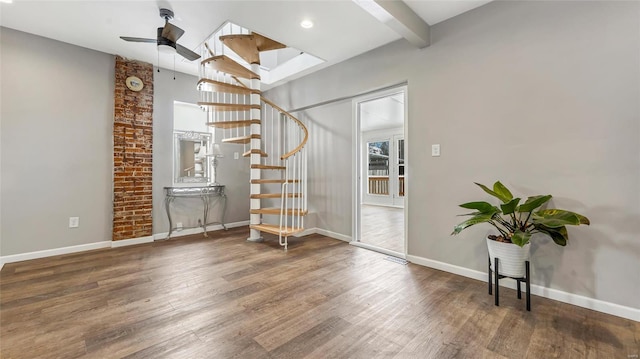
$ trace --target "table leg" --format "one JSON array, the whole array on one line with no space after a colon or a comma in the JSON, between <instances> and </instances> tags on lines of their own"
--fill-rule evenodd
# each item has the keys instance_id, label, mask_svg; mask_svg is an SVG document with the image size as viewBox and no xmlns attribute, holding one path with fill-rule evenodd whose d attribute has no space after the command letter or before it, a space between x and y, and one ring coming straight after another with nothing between
<instances>
[{"instance_id":1,"label":"table leg","mask_svg":"<svg viewBox=\"0 0 640 359\"><path fill-rule=\"evenodd\" d=\"M207 196L202 195L201 198L203 202L203 221L202 225L204 237L208 237L207 230L206 225L207 227L207 219L209 207L209 203L208 196Z\"/></svg>"},{"instance_id":2,"label":"table leg","mask_svg":"<svg viewBox=\"0 0 640 359\"><path fill-rule=\"evenodd\" d=\"M227 198L225 194L222 194L220 198L220 199L223 203L222 204L222 209L220 222L224 230L227 230L227 228L224 223L224 219L226 210L227 202Z\"/></svg>"},{"instance_id":3,"label":"table leg","mask_svg":"<svg viewBox=\"0 0 640 359\"><path fill-rule=\"evenodd\" d=\"M174 197L166 197L165 200L165 207L168 218L169 224L169 228L168 235L166 239L169 239L171 235L173 228L173 224L170 211L170 204L173 198Z\"/></svg>"}]
</instances>

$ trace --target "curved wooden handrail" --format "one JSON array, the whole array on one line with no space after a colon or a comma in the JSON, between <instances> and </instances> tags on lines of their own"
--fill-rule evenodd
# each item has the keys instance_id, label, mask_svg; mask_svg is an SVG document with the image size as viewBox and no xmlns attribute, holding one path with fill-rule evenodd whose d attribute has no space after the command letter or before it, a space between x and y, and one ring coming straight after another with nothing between
<instances>
[{"instance_id":1,"label":"curved wooden handrail","mask_svg":"<svg viewBox=\"0 0 640 359\"><path fill-rule=\"evenodd\" d=\"M294 121L301 127L304 132L304 137L301 143L295 148L281 157L282 160L285 160L301 150L304 147L308 140L308 130L306 126L298 119L274 103L261 95L260 97L262 101L266 103ZM240 81L235 75L231 77L243 87L250 88Z\"/></svg>"},{"instance_id":2,"label":"curved wooden handrail","mask_svg":"<svg viewBox=\"0 0 640 359\"><path fill-rule=\"evenodd\" d=\"M304 137L301 143L295 148L289 152L280 157L284 160L292 156L299 151L304 147L308 140L308 130L304 124L299 120L288 112L281 108L271 101L267 99L260 95L262 101L268 104L283 114L291 119L299 125L304 132Z\"/></svg>"}]
</instances>

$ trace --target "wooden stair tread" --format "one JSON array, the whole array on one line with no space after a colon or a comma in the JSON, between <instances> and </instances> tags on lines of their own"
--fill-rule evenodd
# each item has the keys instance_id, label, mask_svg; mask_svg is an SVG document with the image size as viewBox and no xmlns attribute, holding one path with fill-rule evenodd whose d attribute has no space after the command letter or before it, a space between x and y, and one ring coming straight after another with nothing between
<instances>
[{"instance_id":1,"label":"wooden stair tread","mask_svg":"<svg viewBox=\"0 0 640 359\"><path fill-rule=\"evenodd\" d=\"M263 165L259 164L252 164L251 167L252 169L256 169L275 170L286 170L286 167L284 166Z\"/></svg>"},{"instance_id":2,"label":"wooden stair tread","mask_svg":"<svg viewBox=\"0 0 640 359\"><path fill-rule=\"evenodd\" d=\"M217 92L221 93L240 94L246 95L255 94L261 94L261 90L255 90L242 86L231 84L209 79L204 78L199 80L197 84L197 88L201 91Z\"/></svg>"},{"instance_id":3,"label":"wooden stair tread","mask_svg":"<svg viewBox=\"0 0 640 359\"><path fill-rule=\"evenodd\" d=\"M228 57L224 55L218 55L206 59L201 62L202 65L208 65L215 70L222 72L242 78L253 79L260 79L259 75L246 68Z\"/></svg>"},{"instance_id":4,"label":"wooden stair tread","mask_svg":"<svg viewBox=\"0 0 640 359\"><path fill-rule=\"evenodd\" d=\"M284 179L254 179L249 182L252 184L261 184L280 183L286 183L284 182L293 183L299 183L300 181L301 180L293 179L286 180Z\"/></svg>"},{"instance_id":5,"label":"wooden stair tread","mask_svg":"<svg viewBox=\"0 0 640 359\"><path fill-rule=\"evenodd\" d=\"M225 103L203 102L196 103L200 106L205 106L213 110L220 111L247 111L253 109L259 109L262 107L256 103L255 105L249 104L233 104Z\"/></svg>"},{"instance_id":6,"label":"wooden stair tread","mask_svg":"<svg viewBox=\"0 0 640 359\"><path fill-rule=\"evenodd\" d=\"M251 135L243 136L231 138L226 138L221 141L224 143L232 143L245 144L249 143L252 139L259 139L262 137L258 134L253 134Z\"/></svg>"},{"instance_id":7,"label":"wooden stair tread","mask_svg":"<svg viewBox=\"0 0 640 359\"><path fill-rule=\"evenodd\" d=\"M218 128L224 128L224 129L244 127L249 126L253 124L260 124L261 122L262 121L255 119L256 120L251 120L229 121L224 121L210 122L206 123L206 125Z\"/></svg>"},{"instance_id":8,"label":"wooden stair tread","mask_svg":"<svg viewBox=\"0 0 640 359\"><path fill-rule=\"evenodd\" d=\"M246 61L250 64L260 64L260 58L259 53L262 51L266 51L284 48L287 46L285 45L256 33L251 34L240 34L220 36L220 40L228 47Z\"/></svg>"},{"instance_id":9,"label":"wooden stair tread","mask_svg":"<svg viewBox=\"0 0 640 359\"><path fill-rule=\"evenodd\" d=\"M286 45L264 36L257 33L252 33L252 34L256 40L257 47L260 52L280 49L288 47Z\"/></svg>"},{"instance_id":10,"label":"wooden stair tread","mask_svg":"<svg viewBox=\"0 0 640 359\"><path fill-rule=\"evenodd\" d=\"M293 235L304 231L303 227L295 229L292 227L284 227L281 232L279 225L265 224L260 224L258 225L250 225L250 228L269 233L277 235L281 234L287 236Z\"/></svg>"},{"instance_id":11,"label":"wooden stair tread","mask_svg":"<svg viewBox=\"0 0 640 359\"><path fill-rule=\"evenodd\" d=\"M249 197L252 199L260 199L264 198L266 199L279 198L283 197L281 193L267 193L263 194L253 194ZM295 198L302 197L302 193L288 193L286 198Z\"/></svg>"},{"instance_id":12,"label":"wooden stair tread","mask_svg":"<svg viewBox=\"0 0 640 359\"><path fill-rule=\"evenodd\" d=\"M268 157L268 154L261 150L253 149L248 151L247 151L242 154L243 157L248 157L252 154L260 154L261 157Z\"/></svg>"},{"instance_id":13,"label":"wooden stair tread","mask_svg":"<svg viewBox=\"0 0 640 359\"><path fill-rule=\"evenodd\" d=\"M250 212L252 214L261 214L280 215L281 211L281 209L277 207L273 207L271 208L251 209ZM298 208L294 209L290 208L286 210L286 214L289 215L298 215L299 213L302 215L306 215L308 214L308 210L303 210Z\"/></svg>"}]
</instances>

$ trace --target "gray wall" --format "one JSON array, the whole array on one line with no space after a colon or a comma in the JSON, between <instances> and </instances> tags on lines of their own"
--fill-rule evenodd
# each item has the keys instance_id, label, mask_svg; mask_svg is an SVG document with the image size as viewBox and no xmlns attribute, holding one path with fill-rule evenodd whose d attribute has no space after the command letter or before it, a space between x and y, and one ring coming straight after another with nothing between
<instances>
[{"instance_id":1,"label":"gray wall","mask_svg":"<svg viewBox=\"0 0 640 359\"><path fill-rule=\"evenodd\" d=\"M8 255L111 240L112 212L112 139L114 77L114 56L4 28L0 29L2 53L0 73L2 93L0 134L1 140L1 212L2 255ZM68 229L69 216L80 216L80 228Z\"/></svg>"},{"instance_id":2,"label":"gray wall","mask_svg":"<svg viewBox=\"0 0 640 359\"><path fill-rule=\"evenodd\" d=\"M0 119L0 214L0 235L2 239L0 250L3 256L111 240L112 218L112 149L114 86L114 56L6 28L0 27L1 114ZM173 71L163 70L154 77L154 148L153 207L154 233L166 232L168 227L161 188L172 184L172 147L173 101L197 102L196 77L179 73L173 78ZM222 145L226 157L221 160L219 181L228 185L229 205L227 211L227 223L248 220L249 196L249 165L247 159L233 160L233 151L243 151L235 145ZM80 228L68 229L69 216L80 216Z\"/></svg>"},{"instance_id":3,"label":"gray wall","mask_svg":"<svg viewBox=\"0 0 640 359\"><path fill-rule=\"evenodd\" d=\"M534 283L626 306L638 308L640 260L640 104L640 4L636 2L494 2L432 27L432 46L419 51L401 40L269 91L266 95L289 110L402 82L408 83L408 254L486 272L486 246L482 239L490 229L479 225L455 237L448 236L462 211L457 204L473 200L490 200L472 182L490 184L499 179L519 195L554 194L553 205L583 213L593 221L590 227L570 228L571 243L563 249L543 238L536 238L533 248ZM310 142L310 208L317 208L317 226L351 235L351 177L334 168L351 150L351 106L343 103L314 109L301 114L313 128L327 135ZM325 167L335 175L328 186L312 186L312 170ZM442 144L442 157L430 157L428 148L433 143Z\"/></svg>"},{"instance_id":4,"label":"gray wall","mask_svg":"<svg viewBox=\"0 0 640 359\"><path fill-rule=\"evenodd\" d=\"M352 140L351 101L329 104L300 113L299 119L307 125L309 131L308 154L308 200L309 210L313 217L306 225L315 224L319 228L338 233L350 235L352 222L350 209L351 209L352 186L351 182L352 170L351 146Z\"/></svg>"},{"instance_id":5,"label":"gray wall","mask_svg":"<svg viewBox=\"0 0 640 359\"><path fill-rule=\"evenodd\" d=\"M162 69L154 72L154 133L153 192L153 233L167 233L169 226L164 204L164 196L163 187L172 185L173 127L174 101L190 103L196 103L199 97L196 87L197 77L181 73L175 73L175 81L173 71ZM225 184L228 203L225 219L227 223L249 220L249 159L242 157L238 160L233 160L233 152L243 152L241 145L221 144L221 150L226 157L219 159L218 174L217 182ZM172 219L182 222L185 227L198 225L194 220L201 212L201 204L198 200L182 199L176 201L176 211L172 213ZM195 209L189 210L190 204ZM216 141L220 140L219 135Z\"/></svg>"}]
</instances>

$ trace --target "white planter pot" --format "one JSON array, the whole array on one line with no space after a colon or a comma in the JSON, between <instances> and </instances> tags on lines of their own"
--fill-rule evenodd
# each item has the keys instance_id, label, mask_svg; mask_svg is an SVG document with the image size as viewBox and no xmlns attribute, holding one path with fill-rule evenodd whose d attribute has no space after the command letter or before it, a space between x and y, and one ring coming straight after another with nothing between
<instances>
[{"instance_id":1,"label":"white planter pot","mask_svg":"<svg viewBox=\"0 0 640 359\"><path fill-rule=\"evenodd\" d=\"M510 277L519 278L525 277L525 263L529 258L530 248L531 244L529 242L523 247L510 243L499 242L486 238L490 259L491 257L491 269L495 271L494 265L496 256L499 260L498 269L499 274Z\"/></svg>"}]
</instances>

